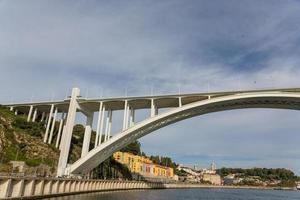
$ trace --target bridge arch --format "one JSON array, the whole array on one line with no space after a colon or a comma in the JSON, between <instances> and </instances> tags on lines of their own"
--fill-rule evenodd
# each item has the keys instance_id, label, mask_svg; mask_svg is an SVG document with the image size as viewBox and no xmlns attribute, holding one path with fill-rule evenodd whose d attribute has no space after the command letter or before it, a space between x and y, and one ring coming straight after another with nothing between
<instances>
[{"instance_id":1,"label":"bridge arch","mask_svg":"<svg viewBox=\"0 0 300 200\"><path fill-rule=\"evenodd\" d=\"M126 130L121 132L96 148L92 150L84 157L69 166L68 171L72 174L83 174L87 173L109 157L116 151L121 149L132 142L152 132L161 128L180 121L197 116L203 115L209 113L229 110L249 108L272 108L285 109L300 110L300 93L282 92L259 92L255 93L246 93L224 96L203 100L185 105L154 116L134 125Z\"/></svg>"}]
</instances>

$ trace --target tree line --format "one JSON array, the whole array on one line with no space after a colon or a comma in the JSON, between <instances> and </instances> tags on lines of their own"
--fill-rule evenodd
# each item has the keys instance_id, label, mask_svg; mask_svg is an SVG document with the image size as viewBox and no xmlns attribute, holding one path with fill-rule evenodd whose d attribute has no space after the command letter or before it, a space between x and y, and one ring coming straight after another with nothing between
<instances>
[{"instance_id":1,"label":"tree line","mask_svg":"<svg viewBox=\"0 0 300 200\"><path fill-rule=\"evenodd\" d=\"M230 174L237 174L240 176L238 177L254 176L258 176L263 180L298 180L299 178L291 170L282 168L274 168L276 169L270 168L253 168L249 169L235 168L222 168L217 170L217 173L223 177L224 177Z\"/></svg>"}]
</instances>

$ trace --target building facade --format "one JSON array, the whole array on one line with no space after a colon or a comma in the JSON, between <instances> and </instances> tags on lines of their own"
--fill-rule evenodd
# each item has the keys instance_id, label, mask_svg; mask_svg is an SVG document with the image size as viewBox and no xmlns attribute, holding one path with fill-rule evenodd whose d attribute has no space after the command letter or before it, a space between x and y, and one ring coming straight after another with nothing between
<instances>
[{"instance_id":1,"label":"building facade","mask_svg":"<svg viewBox=\"0 0 300 200\"><path fill-rule=\"evenodd\" d=\"M133 175L136 175L147 178L152 178L169 179L173 179L174 175L174 171L173 168L163 166L155 164L148 158L147 157L135 155L131 153L118 151L113 154L113 158L118 162L127 166L130 171Z\"/></svg>"},{"instance_id":2,"label":"building facade","mask_svg":"<svg viewBox=\"0 0 300 200\"><path fill-rule=\"evenodd\" d=\"M220 175L214 174L203 174L203 180L206 181L207 181L214 185L220 185L222 184L222 180Z\"/></svg>"}]
</instances>

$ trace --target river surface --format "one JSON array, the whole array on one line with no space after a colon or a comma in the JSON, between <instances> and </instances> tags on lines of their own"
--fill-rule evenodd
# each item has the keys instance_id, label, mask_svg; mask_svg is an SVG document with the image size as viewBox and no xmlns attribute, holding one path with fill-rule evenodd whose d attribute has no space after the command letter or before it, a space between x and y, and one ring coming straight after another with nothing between
<instances>
[{"instance_id":1,"label":"river surface","mask_svg":"<svg viewBox=\"0 0 300 200\"><path fill-rule=\"evenodd\" d=\"M271 190L265 190L243 189L163 189L161 190L145 190L108 192L104 192L84 194L68 196L52 198L48 198L48 200L300 200L300 191L293 191Z\"/></svg>"}]
</instances>

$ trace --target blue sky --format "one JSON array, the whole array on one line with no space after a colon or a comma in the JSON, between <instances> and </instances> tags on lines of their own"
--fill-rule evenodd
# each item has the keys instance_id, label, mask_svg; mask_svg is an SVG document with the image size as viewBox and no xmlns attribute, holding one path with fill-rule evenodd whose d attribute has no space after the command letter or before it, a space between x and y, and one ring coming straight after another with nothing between
<instances>
[{"instance_id":1,"label":"blue sky","mask_svg":"<svg viewBox=\"0 0 300 200\"><path fill-rule=\"evenodd\" d=\"M81 87L82 95L87 97L135 95L155 94L199 92L282 87L300 87L300 2L293 0L244 0L232 0L220 1L204 0L124 1L28 1L0 0L0 89L1 93L0 102L13 102L58 99L63 99L73 86ZM300 113L296 111L255 109L215 113L190 119L162 129L141 139L143 148L147 154L159 154L172 156L178 163L193 164L206 168L213 159L219 166L248 167L288 167L300 174L300 150L299 145Z\"/></svg>"}]
</instances>

